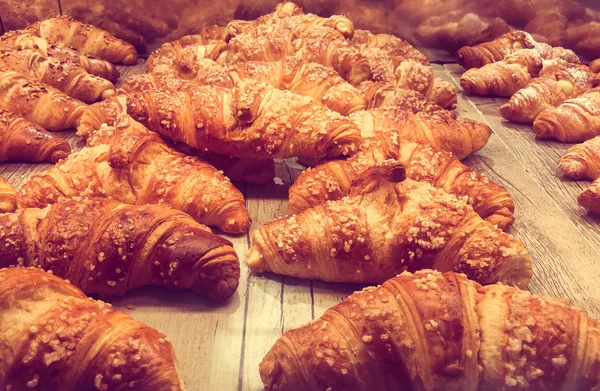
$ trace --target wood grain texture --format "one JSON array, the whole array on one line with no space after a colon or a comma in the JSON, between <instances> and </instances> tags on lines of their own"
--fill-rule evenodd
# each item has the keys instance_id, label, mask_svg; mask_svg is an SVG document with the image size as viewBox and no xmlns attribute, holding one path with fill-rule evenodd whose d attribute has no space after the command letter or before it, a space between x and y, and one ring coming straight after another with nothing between
<instances>
[{"instance_id":1,"label":"wood grain texture","mask_svg":"<svg viewBox=\"0 0 600 391\"><path fill-rule=\"evenodd\" d=\"M293 160L277 161L277 177L274 182L263 186L240 185L253 221L250 234L227 238L233 242L242 262L242 273L238 293L227 303L219 307L193 294L166 291L156 288L141 288L122 298L110 300L116 307L166 334L173 343L189 390L207 389L256 391L263 389L257 366L267 351L285 330L299 326L321 315L328 308L336 304L361 286L307 281L269 274L262 276L248 272L244 255L250 244L250 236L261 224L286 214L288 189L303 168ZM497 112L502 100L475 99L459 96L458 116L486 122L495 130L487 146L465 162L484 173L491 179L507 187L516 202L516 222L510 232L525 242L533 257L535 274L530 287L535 293L564 297L594 317L600 318L600 291L597 282L600 275L598 231L600 222L584 214L576 205L574 197L584 184L562 180L556 172L556 164L567 145L536 142L530 128L504 123ZM28 176L47 170L50 165L0 164L0 174L18 187ZM458 67L434 65L435 75L457 83L460 72ZM144 71L145 64L141 59L138 65L121 69L121 80ZM76 151L84 144L72 132L62 132Z\"/></svg>"}]
</instances>

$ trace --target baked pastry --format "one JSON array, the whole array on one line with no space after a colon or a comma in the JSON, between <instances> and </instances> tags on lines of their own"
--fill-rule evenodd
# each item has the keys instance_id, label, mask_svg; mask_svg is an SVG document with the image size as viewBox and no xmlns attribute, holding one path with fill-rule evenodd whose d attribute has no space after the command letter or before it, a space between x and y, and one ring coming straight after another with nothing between
<instances>
[{"instance_id":1,"label":"baked pastry","mask_svg":"<svg viewBox=\"0 0 600 391\"><path fill-rule=\"evenodd\" d=\"M596 136L581 144L575 145L568 149L564 156L561 158L559 166L563 174L571 178L579 180L585 179L594 180L600 177L600 136Z\"/></svg>"},{"instance_id":2,"label":"baked pastry","mask_svg":"<svg viewBox=\"0 0 600 391\"><path fill-rule=\"evenodd\" d=\"M565 101L556 107L547 109L541 112L536 118L533 124L533 129L537 136L541 138L552 138L564 142L583 142L596 136L600 135L600 89L596 88L571 99Z\"/></svg>"},{"instance_id":3,"label":"baked pastry","mask_svg":"<svg viewBox=\"0 0 600 391\"><path fill-rule=\"evenodd\" d=\"M591 62L589 66L590 70L591 71L595 73L600 73L600 58Z\"/></svg>"},{"instance_id":4,"label":"baked pastry","mask_svg":"<svg viewBox=\"0 0 600 391\"><path fill-rule=\"evenodd\" d=\"M359 84L358 89L366 99L367 102L366 109L379 108L397 108L410 111L414 113L422 112L433 113L439 112L456 119L456 112L447 110L429 100L419 92L399 87L394 83L367 81Z\"/></svg>"},{"instance_id":5,"label":"baked pastry","mask_svg":"<svg viewBox=\"0 0 600 391\"><path fill-rule=\"evenodd\" d=\"M331 282L380 283L404 271L431 268L443 271L458 271L483 284L498 282L525 287L531 277L531 259L523 243L482 219L465 201L425 183L409 180L399 183L405 173L400 163L392 161L367 169L353 184L349 196L313 207L297 214L262 225L253 235L252 245L247 254L247 262L251 269L258 272L269 272L302 278L317 279Z\"/></svg>"},{"instance_id":6,"label":"baked pastry","mask_svg":"<svg viewBox=\"0 0 600 391\"><path fill-rule=\"evenodd\" d=\"M537 76L542 68L542 58L538 51L534 49L522 49L506 56L503 60L487 64L480 68L473 68L469 69L461 76L460 83L462 88L467 94L485 96L489 96L510 97L519 90L527 86L530 81Z\"/></svg>"},{"instance_id":7,"label":"baked pastry","mask_svg":"<svg viewBox=\"0 0 600 391\"><path fill-rule=\"evenodd\" d=\"M93 56L112 63L120 63L124 65L135 65L137 62L137 50L131 45L113 36L106 31L91 25L85 24L66 16L52 18L36 23L25 29L25 32L35 35L47 40L50 44L60 44L77 50L85 55Z\"/></svg>"},{"instance_id":8,"label":"baked pastry","mask_svg":"<svg viewBox=\"0 0 600 391\"><path fill-rule=\"evenodd\" d=\"M517 50L524 49L533 49L536 43L529 33L522 31L511 31L491 41L478 44L474 46L465 46L458 50L456 55L458 63L466 69L479 68L487 64L501 60L510 54Z\"/></svg>"},{"instance_id":9,"label":"baked pastry","mask_svg":"<svg viewBox=\"0 0 600 391\"><path fill-rule=\"evenodd\" d=\"M466 197L468 203L481 217L504 230L511 226L514 220L514 202L504 187L492 182L483 175L463 164L452 154L430 146L409 142L393 143L394 140L367 139L361 151L348 159L329 161L303 172L289 189L289 212L296 214L327 201L340 199L350 193L352 182L368 169L389 159L395 159L405 167L407 177L414 180L428 183L458 197Z\"/></svg>"},{"instance_id":10,"label":"baked pastry","mask_svg":"<svg viewBox=\"0 0 600 391\"><path fill-rule=\"evenodd\" d=\"M6 181L0 176L0 214L3 213L13 212L17 208L16 195L16 190L11 184Z\"/></svg>"},{"instance_id":11,"label":"baked pastry","mask_svg":"<svg viewBox=\"0 0 600 391\"><path fill-rule=\"evenodd\" d=\"M0 69L0 109L8 110L19 116L37 124L50 131L57 131L76 127L78 119L86 105L82 102L71 97L52 87L33 81L14 71Z\"/></svg>"},{"instance_id":12,"label":"baked pastry","mask_svg":"<svg viewBox=\"0 0 600 391\"><path fill-rule=\"evenodd\" d=\"M594 181L590 186L581 193L579 195L577 199L579 204L590 212L600 214L600 178Z\"/></svg>"},{"instance_id":13,"label":"baked pastry","mask_svg":"<svg viewBox=\"0 0 600 391\"><path fill-rule=\"evenodd\" d=\"M158 205L126 205L110 199L76 199L55 203L44 209L31 208L0 216L0 267L31 266L51 271L56 276L68 280L87 294L97 294L105 296L122 295L127 291L143 286L152 285L181 290L190 290L217 301L225 301L234 294L238 286L240 270L238 258L230 242L212 233L209 228L197 223L189 216L181 212Z\"/></svg>"},{"instance_id":14,"label":"baked pastry","mask_svg":"<svg viewBox=\"0 0 600 391\"><path fill-rule=\"evenodd\" d=\"M1 334L3 364L0 368L0 388L12 390L44 389L48 391L71 390L101 390L134 389L142 391L183 391L185 387L180 375L173 349L164 335L115 309L109 304L87 298L84 293L66 281L43 271L33 268L6 268L0 270L1 289L0 294L2 317L10 321L10 328Z\"/></svg>"},{"instance_id":15,"label":"baked pastry","mask_svg":"<svg viewBox=\"0 0 600 391\"><path fill-rule=\"evenodd\" d=\"M460 274L424 270L413 274L406 272L387 281L379 287L370 287L355 293L313 322L301 328L288 331L278 340L260 364L260 375L267 391L314 390L395 390L402 389L445 390L501 390L512 389L543 390L556 389L591 390L600 382L596 368L600 359L598 322L570 306L564 300L537 296L525 291L499 284L482 286Z\"/></svg>"},{"instance_id":16,"label":"baked pastry","mask_svg":"<svg viewBox=\"0 0 600 391\"><path fill-rule=\"evenodd\" d=\"M52 45L46 40L22 31L10 31L0 36L0 50L16 50L27 49L36 51L45 58L53 58L60 61L70 61L80 66L89 73L111 81L118 79L120 75L115 66L109 62L102 60L88 57L73 49L59 45Z\"/></svg>"},{"instance_id":17,"label":"baked pastry","mask_svg":"<svg viewBox=\"0 0 600 391\"><path fill-rule=\"evenodd\" d=\"M115 89L112 83L105 79L90 74L76 64L70 61L63 61L49 57L45 57L35 50L25 49L0 52L0 68L4 68L11 69L20 73L30 79L46 84L55 88L76 99L89 103L106 98L115 94Z\"/></svg>"},{"instance_id":18,"label":"baked pastry","mask_svg":"<svg viewBox=\"0 0 600 391\"><path fill-rule=\"evenodd\" d=\"M48 132L39 126L30 122L7 111L0 109L0 162L18 161L23 162L46 162L55 163L62 159L66 158L70 153L71 149L68 142L64 139Z\"/></svg>"},{"instance_id":19,"label":"baked pastry","mask_svg":"<svg viewBox=\"0 0 600 391\"><path fill-rule=\"evenodd\" d=\"M356 29L352 37L352 41L360 45L364 45L368 48L378 48L395 57L418 62L424 65L431 65L427 57L408 42L393 35L385 34L374 34L367 30Z\"/></svg>"},{"instance_id":20,"label":"baked pastry","mask_svg":"<svg viewBox=\"0 0 600 391\"><path fill-rule=\"evenodd\" d=\"M538 115L545 110L556 107L568 99L576 97L592 87L592 75L588 70L586 66L568 63L561 61L556 62L546 60L538 78L533 80L524 88L516 92L507 103L501 106L500 113L506 119L513 122L532 124Z\"/></svg>"},{"instance_id":21,"label":"baked pastry","mask_svg":"<svg viewBox=\"0 0 600 391\"><path fill-rule=\"evenodd\" d=\"M117 125L119 129L107 129L108 135L96 135L94 147L85 148L59 163L47 172L31 177L19 190L18 205L24 208L41 207L63 200L79 196L100 197L110 197L121 202L134 205L159 204L187 213L200 223L217 227L224 232L235 233L246 232L251 224L242 194L214 167L200 159L177 152L169 147L156 135L148 131L135 121L129 119Z\"/></svg>"}]
</instances>

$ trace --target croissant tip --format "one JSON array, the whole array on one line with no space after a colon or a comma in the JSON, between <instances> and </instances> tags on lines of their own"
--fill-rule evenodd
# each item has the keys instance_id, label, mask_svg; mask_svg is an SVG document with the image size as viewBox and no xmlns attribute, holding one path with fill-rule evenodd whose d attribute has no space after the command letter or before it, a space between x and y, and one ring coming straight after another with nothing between
<instances>
[{"instance_id":1,"label":"croissant tip","mask_svg":"<svg viewBox=\"0 0 600 391\"><path fill-rule=\"evenodd\" d=\"M124 57L122 61L122 64L128 66L136 65L138 61L138 58L137 53L135 54L130 54Z\"/></svg>"}]
</instances>

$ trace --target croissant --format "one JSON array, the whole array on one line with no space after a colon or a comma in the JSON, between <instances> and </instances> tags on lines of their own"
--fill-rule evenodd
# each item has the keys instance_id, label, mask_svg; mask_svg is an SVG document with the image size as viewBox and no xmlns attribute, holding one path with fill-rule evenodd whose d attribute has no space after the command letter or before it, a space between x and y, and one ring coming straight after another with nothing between
<instances>
[{"instance_id":1,"label":"croissant","mask_svg":"<svg viewBox=\"0 0 600 391\"><path fill-rule=\"evenodd\" d=\"M399 150L397 144L394 151L391 142L378 143L374 142L369 146L347 160L333 160L303 172L289 189L289 211L296 214L329 200L339 200L350 192L352 182L368 169L389 159L395 159L405 167L407 177L414 180L427 183L459 197L466 197L468 204L484 219L504 229L510 227L514 220L514 202L504 187L492 182L487 178L462 163L450 153L425 145L402 141Z\"/></svg>"},{"instance_id":2,"label":"croissant","mask_svg":"<svg viewBox=\"0 0 600 391\"><path fill-rule=\"evenodd\" d=\"M591 72L592 71L594 73L600 73L600 58L591 62L589 66Z\"/></svg>"},{"instance_id":3,"label":"croissant","mask_svg":"<svg viewBox=\"0 0 600 391\"><path fill-rule=\"evenodd\" d=\"M235 233L245 233L251 224L242 194L219 171L209 164L198 159L175 151L169 147L156 135L143 128L141 124L130 119L117 125L120 129L108 131L108 137L96 135L95 147L87 148L71 155L46 172L32 177L20 187L18 198L19 207L27 208L40 207L77 196L108 197L127 204L141 205L148 204L161 204L186 213L202 224L217 227L224 232Z\"/></svg>"},{"instance_id":4,"label":"croissant","mask_svg":"<svg viewBox=\"0 0 600 391\"><path fill-rule=\"evenodd\" d=\"M594 180L600 177L600 136L597 136L581 144L575 145L568 149L565 155L561 158L559 166L563 174L571 178L579 180L586 179Z\"/></svg>"},{"instance_id":5,"label":"croissant","mask_svg":"<svg viewBox=\"0 0 600 391\"><path fill-rule=\"evenodd\" d=\"M600 179L596 179L587 189L580 193L577 199L580 206L584 207L584 208L593 213L600 214Z\"/></svg>"},{"instance_id":6,"label":"croissant","mask_svg":"<svg viewBox=\"0 0 600 391\"><path fill-rule=\"evenodd\" d=\"M407 180L403 183L396 183L404 174L401 163L390 161L366 170L354 183L348 197L325 203L286 218L279 219L261 226L253 235L252 246L246 255L249 268L258 272L268 272L309 279L318 279L331 282L380 283L403 271L431 268L443 271L455 270L466 273L469 277L482 283L500 282L525 287L531 276L531 259L522 243L493 225L481 219L465 201L425 183Z\"/></svg>"},{"instance_id":7,"label":"croissant","mask_svg":"<svg viewBox=\"0 0 600 391\"><path fill-rule=\"evenodd\" d=\"M113 36L106 31L91 25L85 24L65 16L51 18L34 24L24 30L28 33L45 39L52 44L60 44L78 50L83 54L93 56L112 63L120 63L124 65L135 65L137 62L137 52L134 46Z\"/></svg>"},{"instance_id":8,"label":"croissant","mask_svg":"<svg viewBox=\"0 0 600 391\"><path fill-rule=\"evenodd\" d=\"M559 105L568 99L576 97L592 87L592 80L591 73L587 71L587 67L579 65L561 62L557 63L549 63L552 65L545 65L540 73L540 77L531 81L526 87L516 92L507 103L501 106L500 111L501 115L506 119L513 122L533 124L537 116L546 109L553 108Z\"/></svg>"},{"instance_id":9,"label":"croissant","mask_svg":"<svg viewBox=\"0 0 600 391\"><path fill-rule=\"evenodd\" d=\"M6 52L0 52L0 67L11 69L20 73L32 80L38 81L53 87L76 99L89 103L94 102L100 99L104 99L115 94L115 89L111 82L102 78L89 74L82 68L76 64L70 61L61 61L57 59L44 57L34 50L22 49L24 50L14 50Z\"/></svg>"},{"instance_id":10,"label":"croissant","mask_svg":"<svg viewBox=\"0 0 600 391\"><path fill-rule=\"evenodd\" d=\"M164 335L115 309L109 304L87 298L84 293L66 281L43 271L33 268L9 268L0 270L1 287L0 292L2 317L10 321L8 330L0 336L3 364L0 368L0 388L7 390L41 389L50 391L100 390L181 391L186 389L181 379L173 348Z\"/></svg>"},{"instance_id":11,"label":"croissant","mask_svg":"<svg viewBox=\"0 0 600 391\"><path fill-rule=\"evenodd\" d=\"M600 89L594 89L566 101L554 108L549 108L541 112L536 118L533 124L533 129L536 135L541 138L551 138L559 140L563 142L582 142L596 136L600 135Z\"/></svg>"},{"instance_id":12,"label":"croissant","mask_svg":"<svg viewBox=\"0 0 600 391\"><path fill-rule=\"evenodd\" d=\"M0 176L0 214L3 213L13 212L16 208L17 204L16 199L16 190L11 184L6 181Z\"/></svg>"},{"instance_id":13,"label":"croissant","mask_svg":"<svg viewBox=\"0 0 600 391\"><path fill-rule=\"evenodd\" d=\"M485 96L491 96L510 97L519 90L526 87L529 82L538 75L542 67L542 57L535 49L522 49L506 56L503 60L485 65L480 68L472 68L468 70L461 76L460 83L463 89L467 94Z\"/></svg>"},{"instance_id":14,"label":"croissant","mask_svg":"<svg viewBox=\"0 0 600 391\"><path fill-rule=\"evenodd\" d=\"M70 97L56 89L37 82L32 81L24 76L14 71L0 70L0 109L10 110L16 115L21 116L51 131L63 130L76 127L79 116L86 106L83 102Z\"/></svg>"},{"instance_id":15,"label":"croissant","mask_svg":"<svg viewBox=\"0 0 600 391\"><path fill-rule=\"evenodd\" d=\"M234 294L238 286L240 269L237 256L230 242L214 234L206 227L197 223L189 216L181 212L156 205L133 206L106 199L74 199L54 204L46 209L20 209L14 214L0 215L0 267L31 266L52 271L54 275L68 280L87 294L122 295L127 291L146 285L155 285L175 289L191 290L217 301L224 301Z\"/></svg>"},{"instance_id":16,"label":"croissant","mask_svg":"<svg viewBox=\"0 0 600 391\"><path fill-rule=\"evenodd\" d=\"M65 158L70 154L71 149L67 141L46 131L41 127L15 115L7 111L0 109L0 162L18 161L27 162L41 162L45 161L53 163Z\"/></svg>"},{"instance_id":17,"label":"croissant","mask_svg":"<svg viewBox=\"0 0 600 391\"><path fill-rule=\"evenodd\" d=\"M466 69L475 68L480 68L487 64L502 60L507 55L521 49L533 49L536 43L529 33L522 31L511 31L491 41L478 44L474 46L466 46L459 49L456 55L458 63Z\"/></svg>"},{"instance_id":18,"label":"croissant","mask_svg":"<svg viewBox=\"0 0 600 391\"><path fill-rule=\"evenodd\" d=\"M357 126L361 130L362 138L382 137L389 143L396 137L402 142L413 142L430 145L438 149L450 152L459 159L464 159L484 147L491 135L491 129L485 124L469 119L455 120L452 115L446 115L441 112L435 113L415 113L399 108L379 108L352 113L349 117Z\"/></svg>"},{"instance_id":19,"label":"croissant","mask_svg":"<svg viewBox=\"0 0 600 391\"><path fill-rule=\"evenodd\" d=\"M351 121L309 98L286 91L275 89L265 84L250 79L240 81L233 90L189 82L178 91L170 89L160 90L151 88L127 94L127 111L135 119L141 122L151 130L175 141L179 141L198 149L235 157L267 159L301 156L322 158L326 156L333 157L353 154L361 143L359 131Z\"/></svg>"},{"instance_id":20,"label":"croissant","mask_svg":"<svg viewBox=\"0 0 600 391\"><path fill-rule=\"evenodd\" d=\"M393 56L407 60L412 60L420 63L424 65L429 65L430 63L427 57L408 42L401 39L395 36L387 34L373 34L367 30L362 30L356 29L352 38L352 41L360 45L364 45L368 48L376 48L381 49L385 52Z\"/></svg>"},{"instance_id":21,"label":"croissant","mask_svg":"<svg viewBox=\"0 0 600 391\"><path fill-rule=\"evenodd\" d=\"M0 37L0 49L5 50L17 50L28 49L36 51L45 58L53 58L60 61L70 61L81 66L84 70L93 75L98 76L111 81L118 79L120 75L119 72L114 65L106 61L87 57L75 50L59 45L51 45L44 39L19 31L10 31Z\"/></svg>"},{"instance_id":22,"label":"croissant","mask_svg":"<svg viewBox=\"0 0 600 391\"><path fill-rule=\"evenodd\" d=\"M287 332L274 345L260 364L260 375L267 391L316 390L371 390L375 391L413 389L430 390L593 390L599 382L597 367L600 357L599 323L570 306L564 300L537 296L517 288L499 284L483 286L455 272L440 273L431 269L412 273L406 272L387 281L379 287L370 287L355 293L310 324Z\"/></svg>"}]
</instances>

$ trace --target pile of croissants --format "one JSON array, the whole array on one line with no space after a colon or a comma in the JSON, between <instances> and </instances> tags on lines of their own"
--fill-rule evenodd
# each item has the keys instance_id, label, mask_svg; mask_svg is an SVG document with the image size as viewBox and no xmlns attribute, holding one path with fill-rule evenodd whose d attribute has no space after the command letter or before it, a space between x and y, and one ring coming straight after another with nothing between
<instances>
[{"instance_id":1,"label":"pile of croissants","mask_svg":"<svg viewBox=\"0 0 600 391\"><path fill-rule=\"evenodd\" d=\"M281 3L274 12L253 21L236 20L163 45L147 60L147 73L131 77L117 90L111 83L119 76L114 64L137 63L134 47L95 27L61 16L0 37L0 161L56 162L52 168L27 180L18 190L0 180L0 227L0 390L184 390L172 348L165 336L86 294L110 297L147 285L194 292L221 303L236 293L240 277L240 263L232 244L206 226L234 235L247 232L251 223L243 196L230 180L261 184L274 180L274 159L295 157L309 165L289 190L289 215L259 227L246 257L251 270L324 281L382 285L359 291L309 325L281 336L259 367L266 390L527 389L594 389L600 386L600 329L596 322L561 301L534 296L524 290L532 275L531 258L523 243L505 231L514 222L514 203L506 189L460 162L484 147L492 131L487 125L455 116L456 92L450 83L434 77L426 57L405 41L389 35L358 30L343 15L324 18L305 13L293 3ZM49 132L75 128L87 146L72 154L68 142Z\"/></svg>"},{"instance_id":2,"label":"pile of croissants","mask_svg":"<svg viewBox=\"0 0 600 391\"><path fill-rule=\"evenodd\" d=\"M463 47L457 53L458 62L467 69L461 76L460 84L468 95L507 97L509 101L500 108L501 115L509 121L533 125L533 130L537 137L544 139L553 139L568 143L581 143L570 148L560 161L559 168L565 176L578 180L593 180L593 184L579 195L578 203L591 212L600 213L600 86L600 59L593 62L588 66L580 64L579 58L570 50L559 47L552 47L544 43L536 42L531 35L523 31L512 31L494 40L471 47Z\"/></svg>"}]
</instances>

